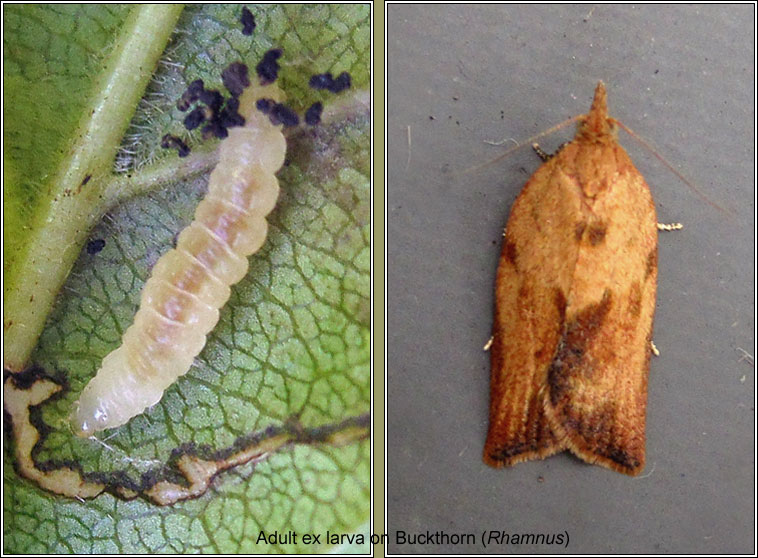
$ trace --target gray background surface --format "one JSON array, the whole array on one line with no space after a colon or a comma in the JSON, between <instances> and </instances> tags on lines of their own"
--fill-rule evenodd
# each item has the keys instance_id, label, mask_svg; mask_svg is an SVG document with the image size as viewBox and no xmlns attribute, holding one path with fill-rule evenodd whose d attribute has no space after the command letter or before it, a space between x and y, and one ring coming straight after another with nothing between
<instances>
[{"instance_id":1,"label":"gray background surface","mask_svg":"<svg viewBox=\"0 0 758 558\"><path fill-rule=\"evenodd\" d=\"M478 538L487 528L514 533L569 533L570 544L563 552L754 552L754 368L736 348L754 353L754 18L752 5L691 6L539 5L394 5L388 6L388 430L387 435L388 531L424 532L472 533ZM480 461L487 425L490 356L481 349L491 334L494 280L503 229L513 200L540 162L528 147L487 168L464 174L466 168L493 159L506 148L487 145L483 140L524 139L589 108L595 84L601 78L608 84L610 113L648 140L711 198L733 210L728 215L711 208L625 133L620 140L652 188L660 222L683 221L684 231L661 234L655 340L663 355L653 360L649 385L647 467L638 479L584 464L566 453L501 471L489 468ZM400 545L389 543L390 552L482 552L483 546ZM497 546L487 552L561 552L560 548L544 546ZM573 126L540 141L549 152L573 135Z\"/></svg>"}]
</instances>

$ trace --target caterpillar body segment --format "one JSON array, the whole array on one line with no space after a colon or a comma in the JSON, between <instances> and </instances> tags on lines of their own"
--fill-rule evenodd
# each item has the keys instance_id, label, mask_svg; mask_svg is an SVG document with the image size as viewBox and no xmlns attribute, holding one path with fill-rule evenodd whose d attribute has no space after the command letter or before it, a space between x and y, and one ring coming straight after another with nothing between
<instances>
[{"instance_id":1,"label":"caterpillar body segment","mask_svg":"<svg viewBox=\"0 0 758 558\"><path fill-rule=\"evenodd\" d=\"M274 84L265 86L254 85L246 89L240 98L239 112L245 117L245 126L230 128L228 138L221 143L219 162L210 175L207 195L196 209L193 222L179 234L176 247L159 259L142 291L140 307L131 326L124 333L121 346L105 357L97 374L85 387L71 414L71 423L75 434L85 437L103 429L121 426L160 400L166 388L188 371L194 359L204 347L207 335L219 320L219 310L229 299L231 286L243 278L248 270L248 256L258 251L265 241L267 230L266 217L275 206L279 190L276 173L285 161L286 141L279 125L274 125L267 116L256 109L256 99L265 98L281 101L282 93Z\"/></svg>"}]
</instances>

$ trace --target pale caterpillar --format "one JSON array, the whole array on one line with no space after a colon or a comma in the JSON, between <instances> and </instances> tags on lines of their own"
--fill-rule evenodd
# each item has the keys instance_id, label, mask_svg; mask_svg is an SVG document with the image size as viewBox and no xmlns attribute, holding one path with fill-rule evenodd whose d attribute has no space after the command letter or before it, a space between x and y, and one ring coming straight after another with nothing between
<instances>
[{"instance_id":1,"label":"pale caterpillar","mask_svg":"<svg viewBox=\"0 0 758 558\"><path fill-rule=\"evenodd\" d=\"M255 84L246 89L239 98L239 112L245 119L245 126L228 129L228 138L221 143L219 161L209 178L208 193L196 209L193 222L179 234L176 247L159 259L142 291L140 307L132 324L123 335L122 345L105 357L97 374L85 387L71 414L71 423L75 434L85 437L103 429L121 426L160 400L165 390L187 371L206 343L206 335L216 326L220 310L230 297L230 286L242 280L248 268L248 256L258 251L265 241L267 230L266 217L274 207L278 197L279 185L275 174L285 161L286 141L277 120L256 109L256 101L263 98L281 102L283 96L275 84L262 86Z\"/></svg>"}]
</instances>

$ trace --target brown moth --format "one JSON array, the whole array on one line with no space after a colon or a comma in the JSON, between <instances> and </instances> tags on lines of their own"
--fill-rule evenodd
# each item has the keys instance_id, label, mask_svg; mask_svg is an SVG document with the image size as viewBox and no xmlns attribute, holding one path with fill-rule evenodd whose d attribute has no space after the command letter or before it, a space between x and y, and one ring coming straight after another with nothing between
<instances>
[{"instance_id":1,"label":"brown moth","mask_svg":"<svg viewBox=\"0 0 758 558\"><path fill-rule=\"evenodd\" d=\"M260 86L255 84L241 93L239 111L245 118L245 126L232 128L220 148L220 160L210 176L207 195L197 207L193 222L179 234L176 247L159 259L142 291L141 304L133 323L123 335L122 345L105 357L97 374L87 385L75 405L71 420L74 432L86 437L97 431L122 425L160 400L166 388L188 371L194 359L204 347L207 335L215 326L219 318L219 310L230 298L230 287L244 277L248 268L248 256L258 251L265 241L267 230L266 216L274 209L280 186L275 175L284 162L286 141L279 125L274 125L269 117L256 109L256 100L264 98L280 101L282 96L276 85Z\"/></svg>"},{"instance_id":2,"label":"brown moth","mask_svg":"<svg viewBox=\"0 0 758 558\"><path fill-rule=\"evenodd\" d=\"M657 272L657 222L654 204L647 184L616 139L617 122L608 116L605 85L598 83L590 112L581 118L575 138L541 166L527 182L511 210L504 237L496 281L496 301L491 352L491 398L488 434L484 450L484 462L498 468L568 450L583 460L634 476L644 468L646 402Z\"/></svg>"}]
</instances>

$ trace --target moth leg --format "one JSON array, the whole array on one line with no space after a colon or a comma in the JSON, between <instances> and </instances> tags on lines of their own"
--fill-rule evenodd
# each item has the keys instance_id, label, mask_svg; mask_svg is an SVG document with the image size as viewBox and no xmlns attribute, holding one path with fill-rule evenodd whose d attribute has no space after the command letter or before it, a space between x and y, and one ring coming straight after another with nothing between
<instances>
[{"instance_id":1,"label":"moth leg","mask_svg":"<svg viewBox=\"0 0 758 558\"><path fill-rule=\"evenodd\" d=\"M567 145L570 142L564 142L558 147L554 153L549 154L542 149L537 143L533 143L532 146L534 150L537 154L543 161L547 161L559 153L563 147Z\"/></svg>"},{"instance_id":2,"label":"moth leg","mask_svg":"<svg viewBox=\"0 0 758 558\"><path fill-rule=\"evenodd\" d=\"M483 348L484 351L489 351L494 341L494 336L491 336Z\"/></svg>"},{"instance_id":3,"label":"moth leg","mask_svg":"<svg viewBox=\"0 0 758 558\"><path fill-rule=\"evenodd\" d=\"M651 339L650 344L651 351L655 357L660 356L660 352L653 341Z\"/></svg>"},{"instance_id":4,"label":"moth leg","mask_svg":"<svg viewBox=\"0 0 758 558\"><path fill-rule=\"evenodd\" d=\"M657 229L661 231L670 231L679 230L683 229L683 224L678 222L674 223L667 224L663 223L657 223Z\"/></svg>"},{"instance_id":5,"label":"moth leg","mask_svg":"<svg viewBox=\"0 0 758 558\"><path fill-rule=\"evenodd\" d=\"M754 365L754 359L752 355L740 347L736 347L736 350L742 354L742 355L738 362L747 361L750 365Z\"/></svg>"}]
</instances>

